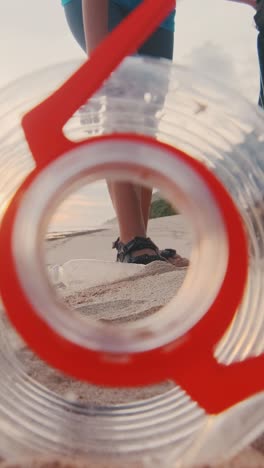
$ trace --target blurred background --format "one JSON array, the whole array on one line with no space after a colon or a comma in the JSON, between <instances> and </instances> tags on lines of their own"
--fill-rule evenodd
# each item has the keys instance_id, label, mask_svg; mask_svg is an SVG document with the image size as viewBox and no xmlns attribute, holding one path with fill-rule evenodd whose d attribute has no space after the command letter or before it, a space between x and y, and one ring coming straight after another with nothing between
<instances>
[{"instance_id":1,"label":"blurred background","mask_svg":"<svg viewBox=\"0 0 264 468\"><path fill-rule=\"evenodd\" d=\"M253 20L254 12L252 8L225 0L178 0L174 60L178 63L190 63L195 67L220 78L228 82L233 86L240 89L250 100L257 101L258 81L258 64L256 54L256 32ZM67 60L84 56L72 38L65 21L63 9L60 4L60 0L27 0L23 2L18 0L0 2L0 56L1 64L0 87L24 74L48 65Z\"/></svg>"}]
</instances>

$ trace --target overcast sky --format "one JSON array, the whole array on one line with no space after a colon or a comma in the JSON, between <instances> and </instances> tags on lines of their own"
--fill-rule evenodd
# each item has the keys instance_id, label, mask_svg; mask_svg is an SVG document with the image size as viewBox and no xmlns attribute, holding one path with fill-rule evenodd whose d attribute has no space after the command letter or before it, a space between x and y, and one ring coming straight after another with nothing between
<instances>
[{"instance_id":1,"label":"overcast sky","mask_svg":"<svg viewBox=\"0 0 264 468\"><path fill-rule=\"evenodd\" d=\"M258 86L259 82L256 49L256 41L257 33L254 27L253 18L254 11L249 7L230 2L226 0L179 0L178 7L175 40L175 62L188 64L206 73L213 74L238 89L252 101L257 103ZM0 53L1 63L0 86L4 86L9 82L23 75L51 64L67 61L73 58L84 57L83 53L75 43L67 27L63 10L60 4L60 0L0 0ZM112 206L108 203L105 215L109 218ZM104 219L96 220L96 224Z\"/></svg>"}]
</instances>

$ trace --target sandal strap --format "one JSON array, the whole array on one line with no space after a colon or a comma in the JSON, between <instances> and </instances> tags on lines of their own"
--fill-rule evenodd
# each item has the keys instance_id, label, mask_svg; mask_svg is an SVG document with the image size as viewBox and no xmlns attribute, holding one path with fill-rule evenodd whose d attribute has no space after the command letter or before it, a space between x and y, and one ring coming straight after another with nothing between
<instances>
[{"instance_id":1,"label":"sandal strap","mask_svg":"<svg viewBox=\"0 0 264 468\"><path fill-rule=\"evenodd\" d=\"M123 244L123 250L125 254L129 254L135 251L141 251L139 250L149 249L153 250L158 253L158 249L157 247L150 238L138 237L136 237L130 241L126 244Z\"/></svg>"},{"instance_id":2,"label":"sandal strap","mask_svg":"<svg viewBox=\"0 0 264 468\"><path fill-rule=\"evenodd\" d=\"M125 257L130 256L130 263L148 263L155 260L163 260L159 253L159 249L150 238L136 237L130 241L126 244L122 243L119 238L112 244L112 248L116 249L118 253L117 256L117 260L124 263ZM155 251L157 255L146 255L131 257L131 252L139 251L145 249L150 249Z\"/></svg>"},{"instance_id":3,"label":"sandal strap","mask_svg":"<svg viewBox=\"0 0 264 468\"><path fill-rule=\"evenodd\" d=\"M136 264L146 265L155 261L164 261L166 260L158 255L149 255L145 254L143 255L132 257L130 255L129 259L129 263Z\"/></svg>"},{"instance_id":4,"label":"sandal strap","mask_svg":"<svg viewBox=\"0 0 264 468\"><path fill-rule=\"evenodd\" d=\"M166 248L160 251L160 255L167 259L176 257L176 255L178 255L176 250L171 248Z\"/></svg>"},{"instance_id":5,"label":"sandal strap","mask_svg":"<svg viewBox=\"0 0 264 468\"><path fill-rule=\"evenodd\" d=\"M119 248L120 240L119 236L112 244L112 249L116 249L117 251Z\"/></svg>"},{"instance_id":6,"label":"sandal strap","mask_svg":"<svg viewBox=\"0 0 264 468\"><path fill-rule=\"evenodd\" d=\"M150 238L138 237L136 237L130 241L126 244L125 244L121 242L119 237L112 243L112 248L117 250L119 252L121 251L125 253L130 253L134 251L148 249L155 250L158 254L159 250L158 248Z\"/></svg>"}]
</instances>

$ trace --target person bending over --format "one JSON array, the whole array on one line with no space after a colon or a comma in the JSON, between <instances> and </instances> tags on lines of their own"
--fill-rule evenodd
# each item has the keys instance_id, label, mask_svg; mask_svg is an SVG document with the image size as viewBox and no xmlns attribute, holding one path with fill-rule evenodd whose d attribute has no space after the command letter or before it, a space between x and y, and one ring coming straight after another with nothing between
<instances>
[{"instance_id":1,"label":"person bending over","mask_svg":"<svg viewBox=\"0 0 264 468\"><path fill-rule=\"evenodd\" d=\"M160 250L147 235L147 231L152 195L152 190L126 182L108 182L108 188L117 217L119 228L119 237L113 244L113 248L117 249L117 261L141 264L147 264L157 260L171 262L175 267L184 268L189 265L188 259L183 258L173 249ZM62 0L68 24L76 40L82 48L89 56L107 34L115 28L142 0ZM172 61L174 44L175 9L137 52L142 55L168 59Z\"/></svg>"}]
</instances>

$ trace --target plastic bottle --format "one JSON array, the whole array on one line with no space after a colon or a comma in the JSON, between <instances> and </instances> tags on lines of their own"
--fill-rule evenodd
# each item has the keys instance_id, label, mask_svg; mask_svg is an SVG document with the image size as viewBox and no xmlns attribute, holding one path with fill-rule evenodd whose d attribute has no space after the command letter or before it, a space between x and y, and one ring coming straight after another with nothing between
<instances>
[{"instance_id":1,"label":"plastic bottle","mask_svg":"<svg viewBox=\"0 0 264 468\"><path fill-rule=\"evenodd\" d=\"M97 118L92 130L81 124L79 111L69 121L65 130L68 137L73 139L87 136L87 130L95 135L116 132L132 132L152 136L191 154L193 158L203 162L217 177L229 191L243 219L250 247L248 279L246 291L233 323L215 350L219 362L228 364L261 354L264 348L263 337L264 305L263 271L264 246L263 205L264 176L263 169L263 114L233 90L184 68L140 58L131 58L126 61L82 111L82 115L97 110L105 119ZM177 385L152 398L114 405L110 404L103 407L68 401L50 391L25 372L9 340L2 308L1 319L0 363L1 373L0 402L0 453L2 457L17 458L34 453L39 457L45 454L96 458L118 466L132 466L136 462L141 466L158 466L163 465L180 467L217 461L232 455L254 439L263 429L263 392L218 415L209 415ZM2 213L19 185L34 166L31 155L20 126L20 116L47 95L77 67L71 63L50 68L18 81L1 91L0 147L1 207ZM190 297L201 277L206 278L209 290L213 280L213 274L208 275L205 252L209 233L197 223L205 207L201 205L193 224L199 234L192 257L192 280L188 288ZM221 250L224 234L215 229ZM194 306L191 316L195 322L200 319ZM195 187L189 185L189 198L190 206ZM28 239L21 233L27 249ZM213 222L209 232L214 232ZM217 274L219 264L214 267Z\"/></svg>"}]
</instances>

